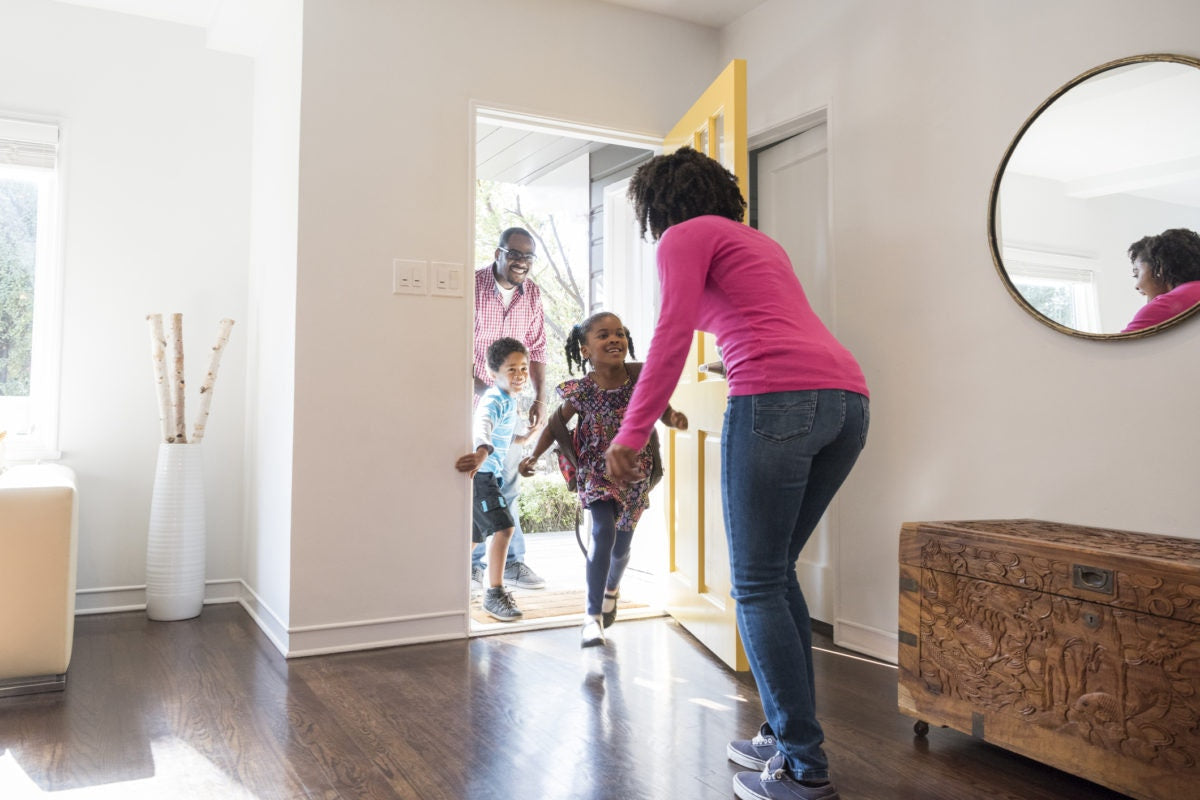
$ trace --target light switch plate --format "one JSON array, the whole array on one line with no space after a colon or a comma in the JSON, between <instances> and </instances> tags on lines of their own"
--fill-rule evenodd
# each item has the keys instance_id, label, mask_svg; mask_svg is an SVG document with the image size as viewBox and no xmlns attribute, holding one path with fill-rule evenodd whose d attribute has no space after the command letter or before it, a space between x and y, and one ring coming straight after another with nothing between
<instances>
[{"instance_id":1,"label":"light switch plate","mask_svg":"<svg viewBox=\"0 0 1200 800\"><path fill-rule=\"evenodd\" d=\"M428 262L423 260L401 259L393 259L393 294L409 294L424 295L428 293Z\"/></svg>"},{"instance_id":2,"label":"light switch plate","mask_svg":"<svg viewBox=\"0 0 1200 800\"><path fill-rule=\"evenodd\" d=\"M435 261L431 263L430 294L437 296L458 297L464 296L465 274L464 265L460 263L440 262Z\"/></svg>"}]
</instances>

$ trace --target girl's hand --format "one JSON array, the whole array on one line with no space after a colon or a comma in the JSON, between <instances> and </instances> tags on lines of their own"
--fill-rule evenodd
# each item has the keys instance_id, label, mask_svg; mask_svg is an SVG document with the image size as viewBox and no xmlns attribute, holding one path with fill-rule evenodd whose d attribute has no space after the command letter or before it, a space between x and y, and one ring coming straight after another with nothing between
<instances>
[{"instance_id":1,"label":"girl's hand","mask_svg":"<svg viewBox=\"0 0 1200 800\"><path fill-rule=\"evenodd\" d=\"M521 460L518 467L519 474L528 478L534 476L536 466L538 461L537 457L530 456Z\"/></svg>"},{"instance_id":2,"label":"girl's hand","mask_svg":"<svg viewBox=\"0 0 1200 800\"><path fill-rule=\"evenodd\" d=\"M664 421L667 426L680 430L687 430L688 426L688 420L684 413L674 409L669 409L666 413Z\"/></svg>"},{"instance_id":3,"label":"girl's hand","mask_svg":"<svg viewBox=\"0 0 1200 800\"><path fill-rule=\"evenodd\" d=\"M641 467L637 451L623 445L612 443L605 454L606 468L606 475L617 484L624 484L640 480L647 477Z\"/></svg>"}]
</instances>

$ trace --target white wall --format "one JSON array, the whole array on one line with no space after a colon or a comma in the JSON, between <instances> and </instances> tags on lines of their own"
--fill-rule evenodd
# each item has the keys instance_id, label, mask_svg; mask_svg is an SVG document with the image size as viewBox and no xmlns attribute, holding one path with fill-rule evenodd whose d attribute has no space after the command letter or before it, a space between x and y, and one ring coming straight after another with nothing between
<instances>
[{"instance_id":1,"label":"white wall","mask_svg":"<svg viewBox=\"0 0 1200 800\"><path fill-rule=\"evenodd\" d=\"M246 470L245 538L242 551L245 592L241 600L283 653L288 651L291 590L292 489L295 375L297 224L299 188L299 145L302 20L302 0L263 0L259 3L258 36L246 48L254 53L252 225L246 336L248 357L247 428L244 451Z\"/></svg>"},{"instance_id":2,"label":"white wall","mask_svg":"<svg viewBox=\"0 0 1200 800\"><path fill-rule=\"evenodd\" d=\"M839 496L837 638L847 645L895 659L897 534L903 521L1030 517L1198 538L1200 496L1194 488L1200 429L1194 422L1200 375L1195 355L1200 339L1200 323L1192 322L1147 339L1115 342L1089 341L1062 335L1033 320L1007 295L992 265L986 235L987 200L995 168L1022 122L1052 91L1087 69L1122 56L1158 51L1200 56L1194 32L1200 27L1200 5L1188 0L1153 0L1133 5L1120 0L929 0L901 3L884 0L769 0L723 31L721 56L748 58L750 135L824 106L829 112L837 334L861 359L872 393L872 428L867 450Z\"/></svg>"},{"instance_id":3,"label":"white wall","mask_svg":"<svg viewBox=\"0 0 1200 800\"><path fill-rule=\"evenodd\" d=\"M642 133L663 132L718 71L717 36L712 30L598 3L548 0L464 0L454 3L311 0L305 4L296 357L294 514L292 548L292 648L293 652L466 634L469 483L453 470L452 461L468 449L470 300L391 295L392 258L454 261L472 269L471 102Z\"/></svg>"},{"instance_id":4,"label":"white wall","mask_svg":"<svg viewBox=\"0 0 1200 800\"><path fill-rule=\"evenodd\" d=\"M60 445L64 463L76 470L80 495L78 605L82 610L143 604L146 533L159 430L145 314L179 312L184 314L190 430L203 376L221 317L245 320L249 211L251 60L205 50L203 30L39 0L0 0L0 111L43 115L63 122L66 177L64 311ZM208 574L211 594L227 594L240 573L245 346L244 329L235 327L215 390L204 446L208 507Z\"/></svg>"}]
</instances>

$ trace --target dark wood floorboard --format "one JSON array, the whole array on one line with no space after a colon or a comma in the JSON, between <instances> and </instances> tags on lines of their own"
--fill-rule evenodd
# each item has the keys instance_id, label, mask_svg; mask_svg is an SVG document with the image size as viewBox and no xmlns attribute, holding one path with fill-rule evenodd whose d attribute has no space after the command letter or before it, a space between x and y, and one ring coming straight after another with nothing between
<instances>
[{"instance_id":1,"label":"dark wood floorboard","mask_svg":"<svg viewBox=\"0 0 1200 800\"><path fill-rule=\"evenodd\" d=\"M0 699L0 799L24 800L66 791L71 799L272 800L363 798L425 800L729 800L736 766L724 759L727 739L752 735L762 718L752 679L728 671L668 618L618 622L605 649L580 650L575 627L285 661L239 606L208 606L199 619L158 624L137 613L80 617L66 692ZM896 671L878 662L820 650L816 654L818 690L832 768L845 800L1115 800L1122 795L952 731L935 728L925 740L913 736L912 721L896 712Z\"/></svg>"}]
</instances>

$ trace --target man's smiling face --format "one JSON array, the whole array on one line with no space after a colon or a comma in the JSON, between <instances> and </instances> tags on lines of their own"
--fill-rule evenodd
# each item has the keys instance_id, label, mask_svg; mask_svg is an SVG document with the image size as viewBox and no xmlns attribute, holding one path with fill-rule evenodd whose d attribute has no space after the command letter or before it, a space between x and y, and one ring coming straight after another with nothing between
<instances>
[{"instance_id":1,"label":"man's smiling face","mask_svg":"<svg viewBox=\"0 0 1200 800\"><path fill-rule=\"evenodd\" d=\"M526 235L513 233L509 238L505 246L495 250L496 276L501 285L507 284L509 288L523 283L532 267L535 256L535 245L532 239Z\"/></svg>"}]
</instances>

